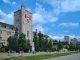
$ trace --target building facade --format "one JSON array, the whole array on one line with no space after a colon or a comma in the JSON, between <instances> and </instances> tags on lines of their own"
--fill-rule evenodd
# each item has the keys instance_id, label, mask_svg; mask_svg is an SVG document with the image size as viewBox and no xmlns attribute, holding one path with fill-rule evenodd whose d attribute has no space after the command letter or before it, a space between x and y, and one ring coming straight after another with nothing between
<instances>
[{"instance_id":1,"label":"building facade","mask_svg":"<svg viewBox=\"0 0 80 60\"><path fill-rule=\"evenodd\" d=\"M76 46L78 42L79 41L75 38L73 38L72 40L71 38L71 43Z\"/></svg>"},{"instance_id":2,"label":"building facade","mask_svg":"<svg viewBox=\"0 0 80 60\"><path fill-rule=\"evenodd\" d=\"M15 33L14 27L15 26L4 23L0 22L0 48L2 45L7 46L7 40L9 37L14 35Z\"/></svg>"},{"instance_id":3,"label":"building facade","mask_svg":"<svg viewBox=\"0 0 80 60\"><path fill-rule=\"evenodd\" d=\"M16 27L17 28L19 33L24 33L26 35L26 39L29 40L30 40L30 44L32 47L32 51L34 51L34 45L33 38L32 25L32 13L29 12L29 10L28 12L24 6L21 6L21 7L18 11L14 12L14 27Z\"/></svg>"},{"instance_id":4,"label":"building facade","mask_svg":"<svg viewBox=\"0 0 80 60\"><path fill-rule=\"evenodd\" d=\"M68 42L70 45L70 37L68 36L64 36L64 42Z\"/></svg>"}]
</instances>

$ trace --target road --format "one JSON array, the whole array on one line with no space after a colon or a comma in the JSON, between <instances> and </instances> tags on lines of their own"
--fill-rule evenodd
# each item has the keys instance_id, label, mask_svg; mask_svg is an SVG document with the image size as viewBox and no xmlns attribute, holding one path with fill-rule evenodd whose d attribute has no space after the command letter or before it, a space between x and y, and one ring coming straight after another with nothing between
<instances>
[{"instance_id":1,"label":"road","mask_svg":"<svg viewBox=\"0 0 80 60\"><path fill-rule=\"evenodd\" d=\"M47 60L80 60L80 54L74 54L72 55L64 56L56 58L46 59Z\"/></svg>"}]
</instances>

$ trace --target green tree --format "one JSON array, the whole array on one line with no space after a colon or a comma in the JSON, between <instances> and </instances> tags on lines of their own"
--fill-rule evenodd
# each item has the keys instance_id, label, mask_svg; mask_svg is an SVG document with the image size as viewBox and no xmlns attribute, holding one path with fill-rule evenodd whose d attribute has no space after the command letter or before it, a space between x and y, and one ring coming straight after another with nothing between
<instances>
[{"instance_id":1,"label":"green tree","mask_svg":"<svg viewBox=\"0 0 80 60\"><path fill-rule=\"evenodd\" d=\"M30 44L29 40L26 40L25 35L26 34L20 33L19 35L19 39L18 36L15 35L11 37L11 36L7 39L8 43L8 50L17 51L17 52L20 51L28 51L30 48Z\"/></svg>"},{"instance_id":2,"label":"green tree","mask_svg":"<svg viewBox=\"0 0 80 60\"><path fill-rule=\"evenodd\" d=\"M52 49L52 41L50 39L48 42L48 36L43 34L40 32L38 33L34 33L34 38L33 39L35 47L35 51L49 51L47 50L51 51Z\"/></svg>"},{"instance_id":3,"label":"green tree","mask_svg":"<svg viewBox=\"0 0 80 60\"><path fill-rule=\"evenodd\" d=\"M30 40L28 38L26 45L27 43L27 50L24 51L27 51L31 50Z\"/></svg>"},{"instance_id":4,"label":"green tree","mask_svg":"<svg viewBox=\"0 0 80 60\"><path fill-rule=\"evenodd\" d=\"M34 35L33 40L35 47L35 51L39 51L40 47L39 49L39 42L37 32L35 32Z\"/></svg>"},{"instance_id":5,"label":"green tree","mask_svg":"<svg viewBox=\"0 0 80 60\"><path fill-rule=\"evenodd\" d=\"M69 49L70 51L74 51L74 45L71 43L70 42Z\"/></svg>"},{"instance_id":6,"label":"green tree","mask_svg":"<svg viewBox=\"0 0 80 60\"><path fill-rule=\"evenodd\" d=\"M39 50L42 51L43 43L43 33L42 35L40 31L38 34L38 37L39 41L38 39L39 46Z\"/></svg>"},{"instance_id":7,"label":"green tree","mask_svg":"<svg viewBox=\"0 0 80 60\"><path fill-rule=\"evenodd\" d=\"M49 40L48 45L48 50L51 51L52 51L52 40Z\"/></svg>"},{"instance_id":8,"label":"green tree","mask_svg":"<svg viewBox=\"0 0 80 60\"><path fill-rule=\"evenodd\" d=\"M27 47L27 41L25 37L25 34L21 33L20 32L18 42L19 50L24 51L26 48L27 50L28 45Z\"/></svg>"},{"instance_id":9,"label":"green tree","mask_svg":"<svg viewBox=\"0 0 80 60\"><path fill-rule=\"evenodd\" d=\"M18 42L16 38L14 37L16 36L12 36L11 38L11 36L7 39L8 45L8 50L18 51Z\"/></svg>"},{"instance_id":10,"label":"green tree","mask_svg":"<svg viewBox=\"0 0 80 60\"><path fill-rule=\"evenodd\" d=\"M59 41L58 44L58 50L62 49L63 47L64 49L64 44L63 43Z\"/></svg>"}]
</instances>

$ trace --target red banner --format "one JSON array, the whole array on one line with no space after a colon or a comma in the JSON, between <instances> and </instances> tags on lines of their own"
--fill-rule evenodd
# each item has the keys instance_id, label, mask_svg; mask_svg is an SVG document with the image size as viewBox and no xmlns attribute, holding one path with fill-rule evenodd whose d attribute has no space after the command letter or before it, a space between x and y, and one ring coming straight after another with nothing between
<instances>
[{"instance_id":1,"label":"red banner","mask_svg":"<svg viewBox=\"0 0 80 60\"><path fill-rule=\"evenodd\" d=\"M27 20L31 20L32 18L33 17L28 14L25 14L25 17Z\"/></svg>"}]
</instances>

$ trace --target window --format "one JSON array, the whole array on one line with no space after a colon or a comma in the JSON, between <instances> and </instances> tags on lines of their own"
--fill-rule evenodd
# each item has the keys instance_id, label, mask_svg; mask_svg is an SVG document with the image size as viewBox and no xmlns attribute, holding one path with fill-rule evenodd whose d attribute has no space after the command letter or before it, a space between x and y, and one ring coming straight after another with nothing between
<instances>
[{"instance_id":1,"label":"window","mask_svg":"<svg viewBox=\"0 0 80 60\"><path fill-rule=\"evenodd\" d=\"M29 37L29 31L27 31L27 37Z\"/></svg>"}]
</instances>

